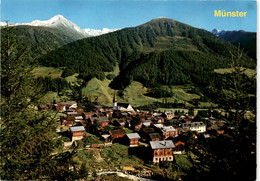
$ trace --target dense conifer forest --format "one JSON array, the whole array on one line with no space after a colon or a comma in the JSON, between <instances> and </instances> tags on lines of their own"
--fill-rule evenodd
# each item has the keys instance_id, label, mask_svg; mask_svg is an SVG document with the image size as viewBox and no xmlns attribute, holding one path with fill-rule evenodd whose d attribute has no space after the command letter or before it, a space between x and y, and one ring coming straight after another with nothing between
<instances>
[{"instance_id":1,"label":"dense conifer forest","mask_svg":"<svg viewBox=\"0 0 260 181\"><path fill-rule=\"evenodd\" d=\"M129 85L134 80L139 81L148 87L157 87L161 85L178 85L193 84L197 86L202 86L209 85L214 79L219 78L213 70L219 68L229 67L231 58L230 52L234 51L236 48L228 42L204 30L195 28L177 21L165 18L155 19L145 24L132 28L126 28L122 30L97 37L82 39L66 45L39 58L41 65L55 67L64 67L63 78L79 72L79 77L87 81L95 77L101 80L105 78L104 72L108 72L112 71L116 63L119 63L120 73L111 83L110 87L114 89L123 89ZM245 55L242 59L242 66L254 69L257 63L252 59Z\"/></svg>"}]
</instances>

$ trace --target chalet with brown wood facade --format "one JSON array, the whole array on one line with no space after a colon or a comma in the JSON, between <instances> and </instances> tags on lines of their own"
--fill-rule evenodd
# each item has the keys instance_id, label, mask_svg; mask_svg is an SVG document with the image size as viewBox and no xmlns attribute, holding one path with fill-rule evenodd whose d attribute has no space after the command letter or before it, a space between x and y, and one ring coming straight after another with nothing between
<instances>
[{"instance_id":1,"label":"chalet with brown wood facade","mask_svg":"<svg viewBox=\"0 0 260 181\"><path fill-rule=\"evenodd\" d=\"M109 122L108 118L104 116L99 116L101 117L91 117L88 119L88 123L89 125L93 125L96 120L99 124L99 129L101 129L107 126L108 126Z\"/></svg>"},{"instance_id":2,"label":"chalet with brown wood facade","mask_svg":"<svg viewBox=\"0 0 260 181\"><path fill-rule=\"evenodd\" d=\"M152 150L153 156L153 162L156 163L162 162L165 161L173 161L174 159L173 151L175 147L174 142L173 144L172 140L166 140L162 141L150 141L150 145Z\"/></svg>"},{"instance_id":3,"label":"chalet with brown wood facade","mask_svg":"<svg viewBox=\"0 0 260 181\"><path fill-rule=\"evenodd\" d=\"M73 109L71 108L76 109L77 107L77 102L73 101L69 102L64 102L56 103L54 100L53 108L54 110L59 111L65 111L69 109Z\"/></svg>"},{"instance_id":4,"label":"chalet with brown wood facade","mask_svg":"<svg viewBox=\"0 0 260 181\"><path fill-rule=\"evenodd\" d=\"M60 119L61 125L68 126L72 126L76 124L75 121L75 117L61 117Z\"/></svg>"},{"instance_id":5,"label":"chalet with brown wood facade","mask_svg":"<svg viewBox=\"0 0 260 181\"><path fill-rule=\"evenodd\" d=\"M157 141L161 140L161 137L159 133L149 133L149 141Z\"/></svg>"},{"instance_id":6,"label":"chalet with brown wood facade","mask_svg":"<svg viewBox=\"0 0 260 181\"><path fill-rule=\"evenodd\" d=\"M153 128L149 127L145 127L140 130L140 135L141 135L143 139L148 140L146 141L150 140L149 135L151 133L155 133L155 130Z\"/></svg>"},{"instance_id":7,"label":"chalet with brown wood facade","mask_svg":"<svg viewBox=\"0 0 260 181\"><path fill-rule=\"evenodd\" d=\"M186 144L188 140L187 141L188 133L185 133L180 135L179 136L172 139L173 142L175 146L174 153L177 154L181 154L185 153Z\"/></svg>"},{"instance_id":8,"label":"chalet with brown wood facade","mask_svg":"<svg viewBox=\"0 0 260 181\"><path fill-rule=\"evenodd\" d=\"M143 120L142 123L143 121L143 126L146 127L147 127L151 126L151 122L152 124L151 120Z\"/></svg>"},{"instance_id":9,"label":"chalet with brown wood facade","mask_svg":"<svg viewBox=\"0 0 260 181\"><path fill-rule=\"evenodd\" d=\"M99 118L99 123L101 126L101 128L103 128L107 126L108 126L109 122L108 118L104 116L103 116Z\"/></svg>"},{"instance_id":10,"label":"chalet with brown wood facade","mask_svg":"<svg viewBox=\"0 0 260 181\"><path fill-rule=\"evenodd\" d=\"M153 124L157 124L164 123L164 118L162 117L152 117L151 121L152 121Z\"/></svg>"},{"instance_id":11,"label":"chalet with brown wood facade","mask_svg":"<svg viewBox=\"0 0 260 181\"><path fill-rule=\"evenodd\" d=\"M163 112L161 116L169 120L173 119L175 115L174 114L173 112L164 112L164 114Z\"/></svg>"},{"instance_id":12,"label":"chalet with brown wood facade","mask_svg":"<svg viewBox=\"0 0 260 181\"><path fill-rule=\"evenodd\" d=\"M93 112L83 112L82 115L83 119L86 120L93 116L95 113Z\"/></svg>"},{"instance_id":13,"label":"chalet with brown wood facade","mask_svg":"<svg viewBox=\"0 0 260 181\"><path fill-rule=\"evenodd\" d=\"M110 133L111 140L113 140L117 138L123 138L126 134L125 130L121 129L119 130L113 130L109 131Z\"/></svg>"},{"instance_id":14,"label":"chalet with brown wood facade","mask_svg":"<svg viewBox=\"0 0 260 181\"><path fill-rule=\"evenodd\" d=\"M185 151L185 143L181 141L179 141L175 143L175 148L174 152L177 153L184 153Z\"/></svg>"},{"instance_id":15,"label":"chalet with brown wood facade","mask_svg":"<svg viewBox=\"0 0 260 181\"><path fill-rule=\"evenodd\" d=\"M84 135L85 128L82 126L72 126L74 127L70 127L70 131L72 135L72 140L75 140L82 139Z\"/></svg>"},{"instance_id":16,"label":"chalet with brown wood facade","mask_svg":"<svg viewBox=\"0 0 260 181\"><path fill-rule=\"evenodd\" d=\"M161 132L164 140L169 138L172 137L173 138L178 136L178 130L176 129L172 126L165 126L161 128Z\"/></svg>"},{"instance_id":17,"label":"chalet with brown wood facade","mask_svg":"<svg viewBox=\"0 0 260 181\"><path fill-rule=\"evenodd\" d=\"M139 146L139 139L141 138L138 133L129 133L131 134L126 134L127 138L128 138L128 142L130 147L133 146Z\"/></svg>"}]
</instances>

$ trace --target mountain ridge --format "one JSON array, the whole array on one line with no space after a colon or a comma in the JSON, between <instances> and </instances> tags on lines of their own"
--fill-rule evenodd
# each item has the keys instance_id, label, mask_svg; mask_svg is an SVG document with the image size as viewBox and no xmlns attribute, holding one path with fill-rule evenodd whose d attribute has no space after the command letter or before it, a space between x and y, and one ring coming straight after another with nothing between
<instances>
[{"instance_id":1,"label":"mountain ridge","mask_svg":"<svg viewBox=\"0 0 260 181\"><path fill-rule=\"evenodd\" d=\"M125 28L111 33L85 39L79 40L64 46L40 58L40 60L44 66L53 66L55 67L64 66L63 78L69 76L75 73L79 73L79 77L87 81L95 77L102 79L106 78L104 72L111 72L116 63L119 63L120 74L111 81L110 87L114 89L124 89L134 80L142 83L147 87L156 87L162 85L171 85L188 84L207 85L214 77L214 69L228 67L231 62L231 57L230 53L238 49L226 41L205 30L196 28L174 20L162 18L156 19L138 26L130 28ZM255 63L249 59L245 54L243 60L243 65L254 67Z\"/></svg>"},{"instance_id":2,"label":"mountain ridge","mask_svg":"<svg viewBox=\"0 0 260 181\"><path fill-rule=\"evenodd\" d=\"M235 45L235 46L239 46L245 50L248 54L249 56L255 60L256 60L256 32L249 32L242 30L233 30L235 31L221 30L214 29L210 32L217 36Z\"/></svg>"},{"instance_id":3,"label":"mountain ridge","mask_svg":"<svg viewBox=\"0 0 260 181\"><path fill-rule=\"evenodd\" d=\"M11 23L7 25L12 26L28 26L45 27L56 28L60 29L69 28L71 33L72 33L74 29L79 35L78 34L78 39L85 38L93 36L97 36L115 31L120 30L118 29L112 29L104 28L100 30L92 29L88 28L84 29L81 29L79 26L65 18L63 15L58 14L58 15L55 16L47 20L42 21L40 20L35 20L30 23ZM6 26L6 23L2 22L0 22L0 26Z\"/></svg>"},{"instance_id":4,"label":"mountain ridge","mask_svg":"<svg viewBox=\"0 0 260 181\"><path fill-rule=\"evenodd\" d=\"M45 21L35 20L30 23L19 23L13 24L1 23L1 38L5 38L6 28L13 28L12 35L15 37L18 44L24 47L27 47L26 51L29 59L34 59L37 57L62 46L77 40L90 37L92 36L96 36L114 31L116 30L105 29L99 30L90 30L88 31L94 34L90 35L87 30L82 29L75 24L68 20L62 15L57 15Z\"/></svg>"}]
</instances>

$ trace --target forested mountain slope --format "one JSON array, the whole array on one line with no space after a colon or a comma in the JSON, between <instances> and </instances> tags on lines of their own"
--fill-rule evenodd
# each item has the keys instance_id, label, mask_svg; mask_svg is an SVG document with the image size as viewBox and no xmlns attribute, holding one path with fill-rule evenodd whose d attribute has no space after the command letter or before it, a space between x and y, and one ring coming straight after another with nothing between
<instances>
[{"instance_id":1,"label":"forested mountain slope","mask_svg":"<svg viewBox=\"0 0 260 181\"><path fill-rule=\"evenodd\" d=\"M67 35L60 31L56 29L45 27L28 26L22 25L24 26L19 26L7 27L12 29L11 33L13 37L19 45L18 47L21 47L26 48L26 54L30 59L36 58L36 57L56 49L66 44L74 41L77 40L75 37ZM4 29L1 29L1 38L5 39L6 35L6 28L2 28Z\"/></svg>"},{"instance_id":2,"label":"forested mountain slope","mask_svg":"<svg viewBox=\"0 0 260 181\"><path fill-rule=\"evenodd\" d=\"M223 31L218 31L215 29L211 31L213 32L212 33L225 40L237 46L239 45L239 46L245 50L251 58L256 59L256 52L257 40L256 42L257 37L255 32L247 32L242 30L236 31L229 31L221 30Z\"/></svg>"},{"instance_id":3,"label":"forested mountain slope","mask_svg":"<svg viewBox=\"0 0 260 181\"><path fill-rule=\"evenodd\" d=\"M105 77L104 72L112 71L117 61L119 63L120 73L110 84L111 88L120 89L125 88L133 80L141 81L145 86L154 87L161 85L179 85L192 83L198 85L208 84L211 79L215 78L213 70L217 68L221 68L228 67L231 62L231 53L237 48L228 42L220 38L205 30L195 28L177 21L166 18L158 18L139 26L131 28L127 28L111 33L96 37L88 38L76 41L66 45L43 56L39 59L43 66L64 67L63 78L78 72L79 76L87 81L94 77L101 79ZM242 65L243 67L255 68L256 62L244 54Z\"/></svg>"}]
</instances>

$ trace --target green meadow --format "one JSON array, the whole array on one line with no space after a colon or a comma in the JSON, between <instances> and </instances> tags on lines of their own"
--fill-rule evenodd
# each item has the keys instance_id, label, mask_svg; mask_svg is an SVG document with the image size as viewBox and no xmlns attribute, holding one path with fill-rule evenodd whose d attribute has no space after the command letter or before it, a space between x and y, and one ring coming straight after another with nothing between
<instances>
[{"instance_id":1,"label":"green meadow","mask_svg":"<svg viewBox=\"0 0 260 181\"><path fill-rule=\"evenodd\" d=\"M88 97L91 101L96 102L102 105L106 106L111 107L112 105L114 94L116 94L118 102L125 103L130 103L134 107L151 104L155 102L164 102L163 98L155 98L147 96L148 92L149 92L149 88L145 87L141 82L134 81L121 92L121 96L118 96L118 90L110 89L109 84L113 81L106 78L102 81L96 78L92 78L87 84L87 86L82 89L83 95ZM188 86L173 86L169 87L167 86L162 87L167 89L173 92L173 96L166 99L167 101L172 103L177 102L185 102L187 106L192 106L187 102L193 99L199 99L200 97L199 95L188 93L188 91L192 89L192 86L186 85ZM61 78L62 73L62 69L58 69L50 67L37 67L31 72L36 76L48 77L55 78ZM55 99L57 101L67 101L71 99L65 95L61 96L54 92L49 92L42 98L42 102L51 102ZM64 78L72 84L78 80L78 74L74 74L74 75ZM118 66L116 66L113 72L106 72L105 75L111 74L118 75L120 71ZM210 106L210 103L200 103L206 106Z\"/></svg>"}]
</instances>

